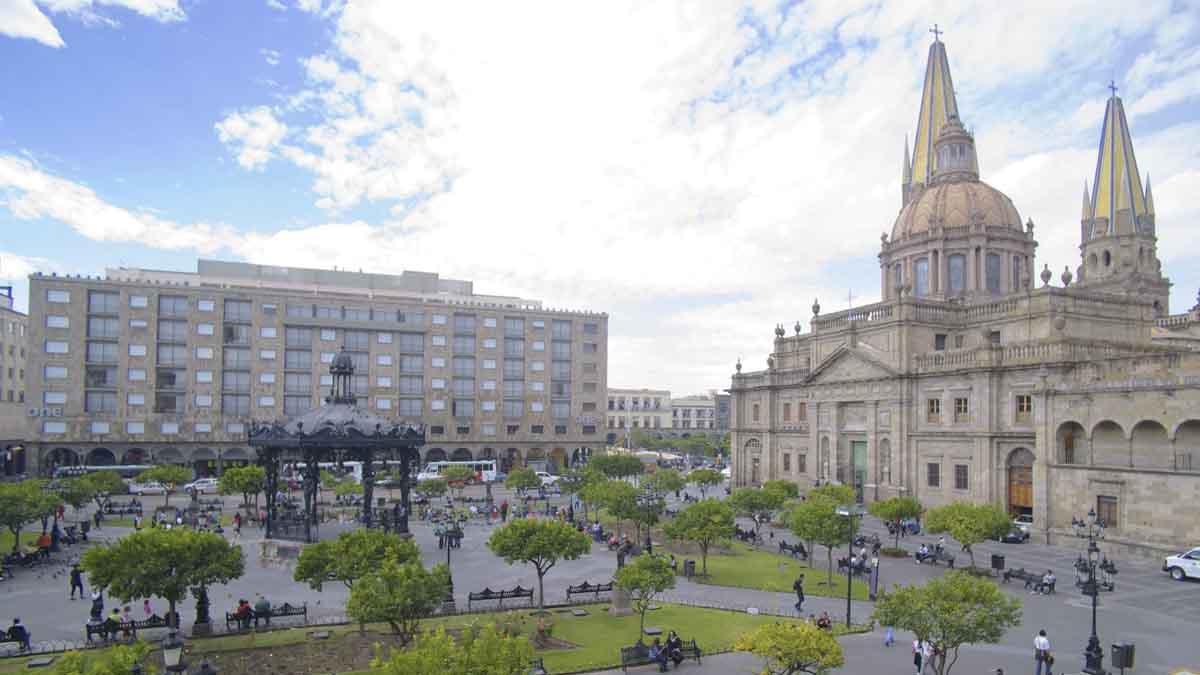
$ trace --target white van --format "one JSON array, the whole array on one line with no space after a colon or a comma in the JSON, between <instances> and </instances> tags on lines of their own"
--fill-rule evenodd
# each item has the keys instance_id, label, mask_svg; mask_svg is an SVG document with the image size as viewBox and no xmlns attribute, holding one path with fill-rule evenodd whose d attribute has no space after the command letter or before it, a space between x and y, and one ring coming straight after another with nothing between
<instances>
[{"instance_id":1,"label":"white van","mask_svg":"<svg viewBox=\"0 0 1200 675\"><path fill-rule=\"evenodd\" d=\"M496 460L484 459L486 460L462 461L437 461L427 463L420 471L417 476L418 482L436 479L441 477L444 470L451 466L465 466L471 469L475 477L467 482L478 482L487 483L496 481Z\"/></svg>"}]
</instances>

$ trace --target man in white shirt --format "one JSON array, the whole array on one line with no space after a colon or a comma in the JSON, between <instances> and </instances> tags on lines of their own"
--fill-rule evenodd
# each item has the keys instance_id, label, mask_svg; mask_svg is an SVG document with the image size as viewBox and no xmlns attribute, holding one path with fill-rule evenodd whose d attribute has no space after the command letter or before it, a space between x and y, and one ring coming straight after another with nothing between
<instances>
[{"instance_id":1,"label":"man in white shirt","mask_svg":"<svg viewBox=\"0 0 1200 675\"><path fill-rule=\"evenodd\" d=\"M1051 666L1053 662L1051 654L1051 645L1046 635L1046 631L1043 628L1034 639L1035 657L1035 662L1036 666L1035 675L1042 675L1044 670L1045 675L1051 675Z\"/></svg>"}]
</instances>

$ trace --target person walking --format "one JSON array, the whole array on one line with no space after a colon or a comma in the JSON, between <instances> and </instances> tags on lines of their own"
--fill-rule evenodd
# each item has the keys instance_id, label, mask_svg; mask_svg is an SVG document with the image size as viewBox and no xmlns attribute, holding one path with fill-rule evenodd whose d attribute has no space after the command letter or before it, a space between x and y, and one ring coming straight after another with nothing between
<instances>
[{"instance_id":1,"label":"person walking","mask_svg":"<svg viewBox=\"0 0 1200 675\"><path fill-rule=\"evenodd\" d=\"M885 632L884 639L883 643L885 647L891 647L894 643L894 631L892 626L885 626Z\"/></svg>"},{"instance_id":2,"label":"person walking","mask_svg":"<svg viewBox=\"0 0 1200 675\"><path fill-rule=\"evenodd\" d=\"M914 639L912 647L913 655L913 663L915 667L915 675L922 675L924 662L924 655L925 651L924 642L918 638L919 639Z\"/></svg>"},{"instance_id":3,"label":"person walking","mask_svg":"<svg viewBox=\"0 0 1200 675\"><path fill-rule=\"evenodd\" d=\"M1042 629L1034 639L1035 675L1043 675L1044 668L1044 675L1051 675L1051 669L1053 662L1053 657L1051 653L1051 644L1044 629Z\"/></svg>"},{"instance_id":4,"label":"person walking","mask_svg":"<svg viewBox=\"0 0 1200 675\"><path fill-rule=\"evenodd\" d=\"M78 590L80 599L85 598L82 577L82 571L77 562L72 567L70 574L70 599L74 601L76 589Z\"/></svg>"},{"instance_id":5,"label":"person walking","mask_svg":"<svg viewBox=\"0 0 1200 675\"><path fill-rule=\"evenodd\" d=\"M802 612L802 606L805 600L804 587L804 577L802 574L798 576L793 585L793 589L795 592L797 597L797 601L795 604L795 608L798 613Z\"/></svg>"}]
</instances>

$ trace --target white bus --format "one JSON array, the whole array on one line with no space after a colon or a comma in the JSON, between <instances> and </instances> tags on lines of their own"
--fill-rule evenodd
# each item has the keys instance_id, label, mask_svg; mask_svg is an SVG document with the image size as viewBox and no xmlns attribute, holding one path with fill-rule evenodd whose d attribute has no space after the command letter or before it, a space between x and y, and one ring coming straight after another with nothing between
<instances>
[{"instance_id":1,"label":"white bus","mask_svg":"<svg viewBox=\"0 0 1200 675\"><path fill-rule=\"evenodd\" d=\"M470 461L437 461L428 463L422 468L417 477L418 482L435 479L440 477L445 468L452 466L465 466L471 469L474 474L473 482L492 482L496 480L496 461L491 459L483 459Z\"/></svg>"}]
</instances>

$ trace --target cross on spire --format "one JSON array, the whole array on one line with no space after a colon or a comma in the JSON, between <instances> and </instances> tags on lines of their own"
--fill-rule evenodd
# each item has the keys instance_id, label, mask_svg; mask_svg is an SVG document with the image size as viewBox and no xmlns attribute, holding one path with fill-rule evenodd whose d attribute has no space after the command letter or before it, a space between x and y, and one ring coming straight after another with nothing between
<instances>
[{"instance_id":1,"label":"cross on spire","mask_svg":"<svg viewBox=\"0 0 1200 675\"><path fill-rule=\"evenodd\" d=\"M939 30L938 25L935 23L933 27L928 31L935 35L935 42L939 41L939 36L945 32Z\"/></svg>"},{"instance_id":2,"label":"cross on spire","mask_svg":"<svg viewBox=\"0 0 1200 675\"><path fill-rule=\"evenodd\" d=\"M1111 89L1112 95L1114 98L1118 89L1113 80L1110 80L1110 85L1107 87Z\"/></svg>"}]
</instances>

